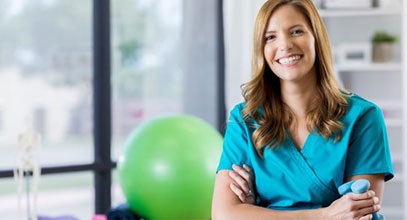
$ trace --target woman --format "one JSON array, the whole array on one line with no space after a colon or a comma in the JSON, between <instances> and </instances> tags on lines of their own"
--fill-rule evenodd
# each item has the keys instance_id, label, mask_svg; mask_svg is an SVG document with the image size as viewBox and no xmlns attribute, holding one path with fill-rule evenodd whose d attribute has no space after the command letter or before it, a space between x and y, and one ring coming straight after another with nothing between
<instances>
[{"instance_id":1,"label":"woman","mask_svg":"<svg viewBox=\"0 0 407 220\"><path fill-rule=\"evenodd\" d=\"M322 20L311 0L268 0L261 8L256 19L252 60L252 79L242 87L245 102L236 105L230 114L225 136L223 150L216 176L212 207L212 219L279 219L358 219L363 220L372 218L371 212L379 211L384 187L384 182L392 178L393 172L382 111L374 104L356 95L344 92L339 86L334 77L332 55L327 32ZM369 180L371 184L370 190L362 194L347 194L341 197L336 189L343 183L362 178Z\"/></svg>"}]
</instances>

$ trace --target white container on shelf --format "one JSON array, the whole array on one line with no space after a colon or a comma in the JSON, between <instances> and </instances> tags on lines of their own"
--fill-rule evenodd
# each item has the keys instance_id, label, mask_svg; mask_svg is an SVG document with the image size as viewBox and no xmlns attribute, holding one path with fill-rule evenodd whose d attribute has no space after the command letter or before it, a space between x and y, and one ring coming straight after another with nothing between
<instances>
[{"instance_id":1,"label":"white container on shelf","mask_svg":"<svg viewBox=\"0 0 407 220\"><path fill-rule=\"evenodd\" d=\"M371 63L371 44L368 42L360 42L356 43L341 43L338 47L337 55L338 60L337 60L339 64L345 64L343 63L357 65L366 64L364 65Z\"/></svg>"},{"instance_id":2,"label":"white container on shelf","mask_svg":"<svg viewBox=\"0 0 407 220\"><path fill-rule=\"evenodd\" d=\"M323 0L322 4L324 8L329 9L349 9L356 8L354 9L367 8L371 8L373 7L373 3L372 0L356 0L358 1L352 0Z\"/></svg>"}]
</instances>

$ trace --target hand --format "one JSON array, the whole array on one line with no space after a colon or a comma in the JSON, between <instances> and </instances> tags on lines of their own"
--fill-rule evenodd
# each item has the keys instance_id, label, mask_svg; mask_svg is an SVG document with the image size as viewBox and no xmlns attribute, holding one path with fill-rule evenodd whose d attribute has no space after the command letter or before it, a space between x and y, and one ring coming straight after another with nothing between
<instances>
[{"instance_id":1,"label":"hand","mask_svg":"<svg viewBox=\"0 0 407 220\"><path fill-rule=\"evenodd\" d=\"M232 168L234 170L229 172L229 176L234 180L234 183L231 183L230 186L231 189L240 200L242 203L255 204L255 196L251 178L250 173L251 173L250 169L247 165L243 165L243 167L233 164Z\"/></svg>"},{"instance_id":2,"label":"hand","mask_svg":"<svg viewBox=\"0 0 407 220\"><path fill-rule=\"evenodd\" d=\"M352 220L367 220L372 219L372 212L376 212L380 210L379 199L375 195L374 191L371 190L361 194L349 193L344 195L339 199L335 201L329 206L324 209L324 219Z\"/></svg>"}]
</instances>

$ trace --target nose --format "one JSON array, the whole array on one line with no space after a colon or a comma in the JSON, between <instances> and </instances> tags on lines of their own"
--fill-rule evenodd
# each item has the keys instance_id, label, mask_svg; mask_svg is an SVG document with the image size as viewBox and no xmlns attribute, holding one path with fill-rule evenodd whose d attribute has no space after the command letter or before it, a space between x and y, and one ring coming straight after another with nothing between
<instances>
[{"instance_id":1,"label":"nose","mask_svg":"<svg viewBox=\"0 0 407 220\"><path fill-rule=\"evenodd\" d=\"M283 36L279 38L281 39L280 40L278 46L279 44L279 50L282 51L288 51L292 49L293 48L293 44L292 39L288 36Z\"/></svg>"}]
</instances>

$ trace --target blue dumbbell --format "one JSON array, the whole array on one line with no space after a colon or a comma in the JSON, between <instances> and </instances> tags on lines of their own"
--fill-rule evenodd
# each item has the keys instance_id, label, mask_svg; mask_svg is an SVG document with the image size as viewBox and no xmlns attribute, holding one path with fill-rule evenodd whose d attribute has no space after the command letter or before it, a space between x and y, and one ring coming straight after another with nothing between
<instances>
[{"instance_id":1,"label":"blue dumbbell","mask_svg":"<svg viewBox=\"0 0 407 220\"><path fill-rule=\"evenodd\" d=\"M359 179L359 180L347 182L338 187L338 191L340 195L343 195L351 192L360 194L366 192L370 187L370 183L368 180L364 179ZM373 212L372 214L373 218L371 219L376 220L385 220L385 217L382 215L376 212Z\"/></svg>"}]
</instances>

